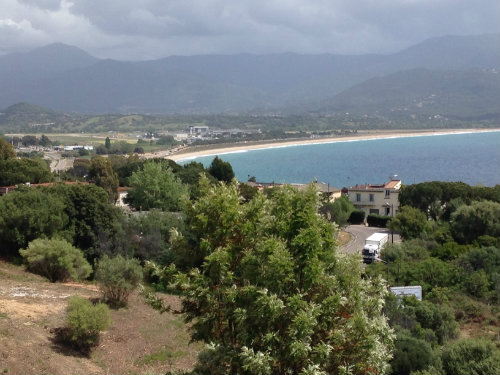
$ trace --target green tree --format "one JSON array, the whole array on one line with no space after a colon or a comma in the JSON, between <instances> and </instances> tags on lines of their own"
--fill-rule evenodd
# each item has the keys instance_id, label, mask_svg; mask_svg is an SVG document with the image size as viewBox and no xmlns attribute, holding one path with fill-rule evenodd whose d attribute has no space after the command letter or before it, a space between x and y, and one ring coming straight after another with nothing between
<instances>
[{"instance_id":1,"label":"green tree","mask_svg":"<svg viewBox=\"0 0 500 375\"><path fill-rule=\"evenodd\" d=\"M218 180L228 183L234 178L234 173L232 167L230 163L224 161L217 156L213 160L209 168L208 167L208 172Z\"/></svg>"},{"instance_id":2,"label":"green tree","mask_svg":"<svg viewBox=\"0 0 500 375\"><path fill-rule=\"evenodd\" d=\"M127 246L131 246L130 242L123 234L123 227L124 215L121 209L110 203L108 196L103 189L94 185L73 184L75 185L56 184L42 189L49 201L55 200L61 203L59 215L63 215L67 221L63 228L64 238L72 239L72 243L84 252L87 259L92 263L105 253L127 253Z\"/></svg>"},{"instance_id":3,"label":"green tree","mask_svg":"<svg viewBox=\"0 0 500 375\"><path fill-rule=\"evenodd\" d=\"M41 139L40 137L39 143L41 146L46 147L50 146L52 143L50 139L44 134L42 134Z\"/></svg>"},{"instance_id":4,"label":"green tree","mask_svg":"<svg viewBox=\"0 0 500 375\"><path fill-rule=\"evenodd\" d=\"M117 175L113 170L111 162L107 158L101 157L96 157L92 159L89 169L89 177L90 181L94 183L98 186L104 189L108 195L110 203L115 203L118 198L118 189L119 183Z\"/></svg>"},{"instance_id":5,"label":"green tree","mask_svg":"<svg viewBox=\"0 0 500 375\"><path fill-rule=\"evenodd\" d=\"M15 255L18 249L27 247L28 243L42 236L51 237L63 233L69 220L63 211L64 207L64 203L62 200L52 196L48 196L38 189L32 188L19 189L0 198L0 244L1 242L0 250L3 255Z\"/></svg>"},{"instance_id":6,"label":"green tree","mask_svg":"<svg viewBox=\"0 0 500 375\"><path fill-rule=\"evenodd\" d=\"M28 270L32 272L46 277L52 282L61 281L65 281L69 279L76 280L81 280L87 278L90 274L92 270L91 266L85 259L82 252L63 239L37 239L29 243L26 249L19 251L26 261Z\"/></svg>"},{"instance_id":7,"label":"green tree","mask_svg":"<svg viewBox=\"0 0 500 375\"><path fill-rule=\"evenodd\" d=\"M6 141L1 137L0 138L0 161L10 159L16 158L16 154L12 145Z\"/></svg>"},{"instance_id":8,"label":"green tree","mask_svg":"<svg viewBox=\"0 0 500 375\"><path fill-rule=\"evenodd\" d=\"M479 201L467 206L461 206L451 215L451 231L455 240L460 243L471 243L479 237L484 235L488 235L494 237L500 237L500 203L488 201Z\"/></svg>"},{"instance_id":9,"label":"green tree","mask_svg":"<svg viewBox=\"0 0 500 375\"><path fill-rule=\"evenodd\" d=\"M181 242L201 259L199 266L186 273L175 274L173 285L184 295L183 311L192 328L192 339L206 341L208 348L200 354L197 372L202 373L250 374L327 373L357 374L362 373L385 373L390 355L392 336L385 317L381 313L386 289L382 279L370 280L361 278L362 266L358 258L337 256L335 249L334 227L316 213L319 205L317 194L312 188L305 192L299 192L289 187L277 189L270 199L259 193L248 203L241 205L236 182L211 186L206 178L201 180L201 197L187 208L187 222L194 238L187 242L179 233L172 239L172 243Z\"/></svg>"},{"instance_id":10,"label":"green tree","mask_svg":"<svg viewBox=\"0 0 500 375\"><path fill-rule=\"evenodd\" d=\"M111 142L109 137L106 137L104 146L105 146L106 149L110 150L111 148Z\"/></svg>"},{"instance_id":11,"label":"green tree","mask_svg":"<svg viewBox=\"0 0 500 375\"><path fill-rule=\"evenodd\" d=\"M326 217L329 221L333 221L338 225L342 227L346 225L351 214L355 209L354 205L352 204L346 196L342 196L336 199L333 203L330 202L325 204L320 210Z\"/></svg>"},{"instance_id":12,"label":"green tree","mask_svg":"<svg viewBox=\"0 0 500 375\"><path fill-rule=\"evenodd\" d=\"M398 231L400 235L403 239L410 239L419 237L423 233L425 232L428 226L428 221L426 215L419 210L410 206L403 206L400 210L396 216L391 220L389 224L389 228L393 230Z\"/></svg>"},{"instance_id":13,"label":"green tree","mask_svg":"<svg viewBox=\"0 0 500 375\"><path fill-rule=\"evenodd\" d=\"M132 188L127 195L127 202L137 208L148 210L155 208L167 211L179 211L181 208L182 198L189 196L187 187L180 182L175 176L170 168L163 163L157 163L153 161L149 161L144 164L141 170L134 172L129 179L129 184Z\"/></svg>"},{"instance_id":14,"label":"green tree","mask_svg":"<svg viewBox=\"0 0 500 375\"><path fill-rule=\"evenodd\" d=\"M6 160L0 160L0 186L7 186L25 183L41 183L54 181L54 176L51 172L49 167L43 159L39 158L30 159L26 158L18 159L10 158Z\"/></svg>"},{"instance_id":15,"label":"green tree","mask_svg":"<svg viewBox=\"0 0 500 375\"><path fill-rule=\"evenodd\" d=\"M23 136L21 141L24 146L33 146L38 145L38 139L33 135L25 135L27 136Z\"/></svg>"}]
</instances>

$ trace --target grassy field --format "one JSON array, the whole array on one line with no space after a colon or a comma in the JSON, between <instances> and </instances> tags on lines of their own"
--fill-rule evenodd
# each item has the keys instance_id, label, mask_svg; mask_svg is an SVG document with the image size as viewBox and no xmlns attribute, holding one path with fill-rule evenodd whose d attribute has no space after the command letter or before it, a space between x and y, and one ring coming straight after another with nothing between
<instances>
[{"instance_id":1,"label":"grassy field","mask_svg":"<svg viewBox=\"0 0 500 375\"><path fill-rule=\"evenodd\" d=\"M181 316L167 313L161 315L143 302L142 297L135 293L131 295L128 307L112 311L112 325L102 336L100 344L89 356L85 356L56 342L54 332L65 324L65 311L69 297L75 295L91 299L100 298L100 293L93 283L50 283L41 277L28 273L21 267L0 261L0 372L6 374L158 374L170 371L182 371L192 369L201 344L189 344L189 334ZM164 295L165 299L178 306L180 302L177 297Z\"/></svg>"}]
</instances>

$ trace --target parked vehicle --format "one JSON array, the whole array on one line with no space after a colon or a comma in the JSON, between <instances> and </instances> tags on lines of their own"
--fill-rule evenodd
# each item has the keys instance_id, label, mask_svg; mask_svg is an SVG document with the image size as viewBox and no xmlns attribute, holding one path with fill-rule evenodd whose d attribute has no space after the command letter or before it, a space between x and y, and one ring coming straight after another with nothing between
<instances>
[{"instance_id":1,"label":"parked vehicle","mask_svg":"<svg viewBox=\"0 0 500 375\"><path fill-rule=\"evenodd\" d=\"M379 256L385 244L388 242L389 236L387 233L375 233L366 238L364 247L362 251L363 259L363 263L371 263L375 261Z\"/></svg>"}]
</instances>

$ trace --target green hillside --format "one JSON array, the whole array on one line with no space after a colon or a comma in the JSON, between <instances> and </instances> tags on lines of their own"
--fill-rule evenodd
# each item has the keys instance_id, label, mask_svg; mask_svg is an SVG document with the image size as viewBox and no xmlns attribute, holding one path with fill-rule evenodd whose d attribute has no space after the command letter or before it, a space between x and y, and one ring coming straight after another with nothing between
<instances>
[{"instance_id":1,"label":"green hillside","mask_svg":"<svg viewBox=\"0 0 500 375\"><path fill-rule=\"evenodd\" d=\"M500 119L500 82L498 70L442 71L419 69L395 73L382 77L374 78L343 92L324 105L318 112L323 113L349 112L353 114L384 117L392 120L405 119L413 119L444 118L463 121L494 120Z\"/></svg>"}]
</instances>

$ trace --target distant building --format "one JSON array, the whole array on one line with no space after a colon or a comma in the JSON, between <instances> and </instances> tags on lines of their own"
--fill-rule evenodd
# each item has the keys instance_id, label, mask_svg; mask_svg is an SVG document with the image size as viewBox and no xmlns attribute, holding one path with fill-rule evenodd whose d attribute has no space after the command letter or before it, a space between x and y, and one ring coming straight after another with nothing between
<instances>
[{"instance_id":1,"label":"distant building","mask_svg":"<svg viewBox=\"0 0 500 375\"><path fill-rule=\"evenodd\" d=\"M357 209L362 209L367 214L377 214L385 216L395 216L399 209L399 192L401 188L401 180L394 176L387 183L379 185L373 185L369 184L352 186L347 189L347 194L350 201Z\"/></svg>"},{"instance_id":2,"label":"distant building","mask_svg":"<svg viewBox=\"0 0 500 375\"><path fill-rule=\"evenodd\" d=\"M209 134L209 127L207 126L191 126L189 127L190 135L205 136Z\"/></svg>"}]
</instances>

